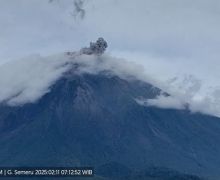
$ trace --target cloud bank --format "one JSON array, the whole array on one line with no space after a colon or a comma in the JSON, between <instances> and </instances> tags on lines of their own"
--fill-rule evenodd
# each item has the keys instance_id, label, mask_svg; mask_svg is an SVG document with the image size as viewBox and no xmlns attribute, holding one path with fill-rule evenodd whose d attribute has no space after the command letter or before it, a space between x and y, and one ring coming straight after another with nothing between
<instances>
[{"instance_id":1,"label":"cloud bank","mask_svg":"<svg viewBox=\"0 0 220 180\"><path fill-rule=\"evenodd\" d=\"M198 112L215 116L220 117L220 88L218 87L212 87L211 89L207 89L203 87L201 81L197 79L193 76L189 75L181 78L174 78L164 83L162 87L164 91L169 93L169 96L165 95L162 93L154 99L148 99L140 98L136 99L136 102L141 105L146 106L153 106L161 108L170 109L187 109L191 111L193 113Z\"/></svg>"},{"instance_id":2,"label":"cloud bank","mask_svg":"<svg viewBox=\"0 0 220 180\"><path fill-rule=\"evenodd\" d=\"M95 74L99 73L103 71L110 71L116 75L120 76L122 78L129 78L132 76L139 78L143 77L142 73L138 73L142 69L141 66L136 65L133 63L129 63L122 59L119 59L105 54L101 55L91 54L90 55L84 54L80 51L78 52L57 54L57 55L43 57L39 55L34 55L15 61L10 62L0 66L0 103L6 104L12 106L17 106L22 105L26 103L32 103L36 101L42 97L42 96L50 91L50 87L60 78L64 75L63 74L71 69L72 65L77 63L79 66L75 73L88 73ZM149 82L153 80L148 79Z\"/></svg>"},{"instance_id":3,"label":"cloud bank","mask_svg":"<svg viewBox=\"0 0 220 180\"><path fill-rule=\"evenodd\" d=\"M49 91L49 87L69 68L62 56L53 56L45 58L38 55L33 55L23 59L11 62L0 66L0 103L5 103L9 105L21 105L25 103L30 103L34 102L39 99L43 95Z\"/></svg>"},{"instance_id":4,"label":"cloud bank","mask_svg":"<svg viewBox=\"0 0 220 180\"><path fill-rule=\"evenodd\" d=\"M192 76L187 76L181 79L173 78L166 82L162 82L146 73L143 66L106 54L99 55L93 54L87 55L80 52L64 53L51 56L43 57L39 55L32 55L20 60L14 61L0 66L0 103L9 105L10 106L20 106L26 103L33 103L40 99L45 94L49 92L52 85L76 64L79 64L78 68L74 70L74 73L84 73L97 74L104 71L108 71L124 79L132 79L134 78L151 84L163 90L161 92L166 92L170 95L163 93L154 99L144 99L144 97L135 99L138 104L145 106L155 106L160 108L183 109L188 109L192 112L199 112L220 117L220 89L216 88L212 91L208 91L205 95L202 89L201 81ZM203 94L200 93L201 90Z\"/></svg>"}]
</instances>

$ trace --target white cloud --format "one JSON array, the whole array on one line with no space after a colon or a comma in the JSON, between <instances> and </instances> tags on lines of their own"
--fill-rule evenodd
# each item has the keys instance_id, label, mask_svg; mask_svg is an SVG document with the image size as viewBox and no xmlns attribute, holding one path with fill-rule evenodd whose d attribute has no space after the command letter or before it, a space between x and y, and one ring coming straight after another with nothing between
<instances>
[{"instance_id":1,"label":"white cloud","mask_svg":"<svg viewBox=\"0 0 220 180\"><path fill-rule=\"evenodd\" d=\"M168 96L160 95L158 96L154 99L142 99L144 98L139 99L135 99L138 104L145 106L153 106L161 108L170 109L185 109L185 105L184 102L182 102L178 99L171 96Z\"/></svg>"},{"instance_id":2,"label":"white cloud","mask_svg":"<svg viewBox=\"0 0 220 180\"><path fill-rule=\"evenodd\" d=\"M64 72L68 69L68 65L65 65L65 58L58 56L53 56L46 58L44 58L39 55L33 55L20 60L11 62L0 66L0 103L5 102L10 105L19 105L24 103L33 102L39 99L43 95L48 92L49 88L62 74Z\"/></svg>"},{"instance_id":3,"label":"white cloud","mask_svg":"<svg viewBox=\"0 0 220 180\"><path fill-rule=\"evenodd\" d=\"M218 87L213 87L210 89L208 89L202 86L201 81L200 81L193 76L189 75L182 78L174 78L170 80L165 83L166 85L163 84L163 89L164 91L169 93L170 95L171 96L167 96L163 94L162 94L158 96L154 99L143 99L145 98L136 99L137 103L144 106L153 106L161 108L182 109L186 109L186 108L192 112L193 113L198 112L211 115L220 117L220 88Z\"/></svg>"},{"instance_id":4,"label":"white cloud","mask_svg":"<svg viewBox=\"0 0 220 180\"><path fill-rule=\"evenodd\" d=\"M200 112L213 115L220 117L220 95L220 90L215 89L213 92L209 91L205 94L202 87L201 82L192 76L187 76L181 79L175 78L163 83L145 72L143 66L118 58L112 56L108 54L104 54L101 56L81 54L77 52L70 56L64 53L51 56L44 57L37 55L30 56L20 60L11 62L0 66L0 103L5 103L12 106L22 105L26 103L31 103L35 102L45 94L50 91L50 87L67 71L71 68L73 64L77 63L80 67L73 73L84 73L97 74L103 71L110 71L114 74L124 79L136 78L142 81L153 84L155 86L170 94L170 96L165 96L162 94L154 99L135 99L140 105L149 106L155 106L161 108L183 109L187 107L193 112Z\"/></svg>"},{"instance_id":5,"label":"white cloud","mask_svg":"<svg viewBox=\"0 0 220 180\"><path fill-rule=\"evenodd\" d=\"M51 56L43 57L39 55L32 55L20 60L10 62L0 66L0 103L5 103L12 106L21 105L34 102L41 98L44 94L50 91L51 85L55 83L64 73L70 69L72 64L76 63L80 65L78 69L75 73L86 73L97 74L103 71L110 71L116 75L120 76L122 78L126 79L134 77L147 80L149 82L157 82L152 79L144 75L142 67L126 61L122 59L115 58L105 54L101 56L81 54L77 52L70 56L65 53Z\"/></svg>"}]
</instances>

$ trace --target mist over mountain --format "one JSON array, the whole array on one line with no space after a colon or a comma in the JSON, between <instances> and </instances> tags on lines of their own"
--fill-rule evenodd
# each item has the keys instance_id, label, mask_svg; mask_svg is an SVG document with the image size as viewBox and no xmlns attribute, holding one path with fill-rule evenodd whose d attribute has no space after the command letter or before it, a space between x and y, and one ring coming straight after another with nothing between
<instances>
[{"instance_id":1,"label":"mist over mountain","mask_svg":"<svg viewBox=\"0 0 220 180\"><path fill-rule=\"evenodd\" d=\"M160 88L166 87L161 83L145 75L142 71L142 67L111 56L107 54L92 53L86 54L80 51L64 53L47 57L33 56L2 66L0 80L0 142L1 146L0 153L0 160L1 166L79 166L91 166L95 168L97 176L104 179L173 179L198 179L202 177L213 179L219 179L220 149L220 125L218 117L197 113L192 113L187 105L183 108L177 108L174 102L172 106L166 102L165 108L148 103L161 96L165 98L176 98Z\"/></svg>"},{"instance_id":2,"label":"mist over mountain","mask_svg":"<svg viewBox=\"0 0 220 180\"><path fill-rule=\"evenodd\" d=\"M50 91L50 87L67 72L73 69L79 74L89 73L90 74L98 74L106 71L119 77L125 80L136 79L153 85L153 86L162 89L161 93L151 99L146 99L143 97L136 97L136 102L144 106L155 106L161 108L183 109L187 109L193 112L199 112L220 117L220 113L219 109L220 105L218 96L220 91L216 90L211 94L198 97L196 96L201 86L200 82L191 76L188 77L181 82L176 81L175 79L169 82L162 82L146 73L144 67L138 64L119 58L114 57L109 54L103 54L107 47L107 43L103 38L99 38L95 43L91 42L89 47L85 47L78 51L62 53L44 57L37 55L32 55L19 60L10 62L0 66L0 103L6 104L10 106L19 106L28 103L33 103L39 100L44 95ZM169 96L166 95L168 92Z\"/></svg>"}]
</instances>

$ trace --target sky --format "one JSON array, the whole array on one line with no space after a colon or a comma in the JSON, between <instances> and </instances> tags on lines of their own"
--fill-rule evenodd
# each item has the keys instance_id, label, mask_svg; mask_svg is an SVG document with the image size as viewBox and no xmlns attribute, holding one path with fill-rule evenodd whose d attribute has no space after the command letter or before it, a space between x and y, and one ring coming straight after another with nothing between
<instances>
[{"instance_id":1,"label":"sky","mask_svg":"<svg viewBox=\"0 0 220 180\"><path fill-rule=\"evenodd\" d=\"M0 64L4 64L34 54L38 54L45 56L61 52L79 50L80 48L88 45L90 41L94 41L99 37L104 37L108 44L108 53L116 57L120 57L144 66L146 73L164 82L170 83L175 90L189 93L193 92L197 99L214 93L216 99L216 91L220 86L220 73L219 69L220 65L220 53L219 49L220 45L220 26L219 22L220 16L220 1L215 0L135 0L51 0L0 0ZM199 82L199 88L189 90L188 85L192 82ZM79 6L75 6L77 2Z\"/></svg>"},{"instance_id":2,"label":"sky","mask_svg":"<svg viewBox=\"0 0 220 180\"><path fill-rule=\"evenodd\" d=\"M219 67L219 62L220 52L218 48L220 44L220 24L218 23L220 16L220 2L217 0L186 0L182 1L170 0L139 0L135 1L131 0L85 0L82 7L85 11L84 19L79 16L74 16L74 0L53 0L52 2L45 0L0 0L0 62L1 63L33 54L48 55L69 50L76 50L101 36L105 38L109 45L108 51L114 55L121 56L144 64L149 72L157 75L159 74L167 78L171 73L180 74L189 73L201 76L206 80L206 83L220 81L218 77L220 74Z\"/></svg>"}]
</instances>

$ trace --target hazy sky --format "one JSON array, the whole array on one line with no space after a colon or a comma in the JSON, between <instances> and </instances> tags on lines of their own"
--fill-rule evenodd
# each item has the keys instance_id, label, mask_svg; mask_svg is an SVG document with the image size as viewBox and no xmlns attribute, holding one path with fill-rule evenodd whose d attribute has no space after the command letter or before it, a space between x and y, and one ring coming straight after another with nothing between
<instances>
[{"instance_id":1,"label":"hazy sky","mask_svg":"<svg viewBox=\"0 0 220 180\"><path fill-rule=\"evenodd\" d=\"M185 74L191 74L202 80L205 86L220 86L220 73L219 69L220 65L220 53L219 49L220 45L220 25L219 21L220 17L220 1L216 0L130 0L84 0L80 8L85 12L84 18L78 17L74 7L74 0L53 0L51 4L46 0L0 0L0 63L19 58L32 54L37 54L46 55L69 50L76 50L87 45L90 41L94 41L101 36L107 40L109 45L108 52L116 56L120 56L144 65L147 72L158 78L164 80L176 76L181 76Z\"/></svg>"},{"instance_id":2,"label":"hazy sky","mask_svg":"<svg viewBox=\"0 0 220 180\"><path fill-rule=\"evenodd\" d=\"M38 73L44 65L44 57L40 58L41 56L52 55L61 52L79 50L81 47L88 46L90 41L95 41L99 37L104 37L108 43L108 53L116 57L122 57L145 67L145 72L155 79L161 80L169 85L172 93L178 97L180 101L187 100L193 104L192 109L196 110L199 109L220 115L220 90L215 90L220 88L220 53L219 49L220 45L220 25L219 21L220 17L220 0L214 0L109 0L0 0L0 65L10 61L9 65L3 66L0 69L1 76L0 81L1 86L5 86L0 92L5 97L14 92L12 87L20 87L24 93L27 88L26 97L33 96L37 98L36 91L28 91L34 87L33 83L30 83L32 77L40 84ZM34 76L27 77L23 70L28 69L28 64L38 64L38 69L31 74ZM55 78L51 78L46 65L42 72L45 72L46 82L52 82L58 76L54 70ZM33 57L30 63L26 57L23 65L12 61L26 56ZM13 83L13 78L17 78L14 72L19 74L18 79L20 83ZM45 83L46 86L39 86L41 91L45 91L49 83ZM176 104L176 100L170 99L168 103ZM28 56L32 54L40 54L40 56ZM158 100L167 103L167 102L163 98ZM42 60L38 62L37 57ZM211 104L211 108L207 107Z\"/></svg>"},{"instance_id":3,"label":"hazy sky","mask_svg":"<svg viewBox=\"0 0 220 180\"><path fill-rule=\"evenodd\" d=\"M157 65L157 61L160 63L170 64L174 63L179 69L176 71L198 71L198 73L208 73L208 76L214 77L220 75L218 67L220 54L219 48L220 42L220 26L219 22L220 16L220 1L216 0L136 0L85 0L82 8L85 10L85 17L81 20L80 16L74 17L74 9L73 0L55 0L51 3L46 0L0 0L0 61L2 62L35 53L46 54L68 50L75 50L85 45L90 41L102 36L109 42L109 51L115 53L119 53L124 56L131 54L133 58L142 56L144 62L149 60L144 59L146 55L150 59L156 59L151 66ZM159 72L163 71L163 67L159 67Z\"/></svg>"}]
</instances>

